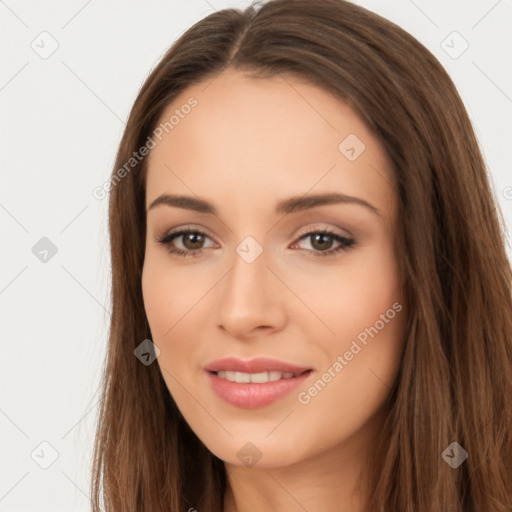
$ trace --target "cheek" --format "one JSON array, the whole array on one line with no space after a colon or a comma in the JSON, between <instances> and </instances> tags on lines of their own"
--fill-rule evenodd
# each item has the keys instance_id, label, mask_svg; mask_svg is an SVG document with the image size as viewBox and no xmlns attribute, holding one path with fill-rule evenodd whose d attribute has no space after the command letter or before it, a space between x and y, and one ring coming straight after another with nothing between
<instances>
[{"instance_id":1,"label":"cheek","mask_svg":"<svg viewBox=\"0 0 512 512\"><path fill-rule=\"evenodd\" d=\"M291 271L283 267L280 271L286 281L314 314L310 315L299 315L293 320L300 322L304 329L321 329L315 339L324 339L326 349L342 350L355 337L378 322L383 314L393 318L397 316L392 304L397 302L403 307L402 294L398 279L398 270L394 252L392 246L384 240L378 240L372 247L348 252L334 265L330 265L313 262L302 262ZM386 323L386 330L390 330Z\"/></svg>"},{"instance_id":2,"label":"cheek","mask_svg":"<svg viewBox=\"0 0 512 512\"><path fill-rule=\"evenodd\" d=\"M145 310L151 331L152 341L160 348L159 365L173 373L173 361L182 360L188 350L193 348L187 338L187 343L178 343L178 336L182 339L183 334L179 329L184 325L187 313L194 301L197 292L191 284L186 285L179 272L168 272L164 259L159 255L147 254L142 275L142 288ZM167 376L164 372L163 376L167 380Z\"/></svg>"},{"instance_id":3,"label":"cheek","mask_svg":"<svg viewBox=\"0 0 512 512\"><path fill-rule=\"evenodd\" d=\"M310 420L320 432L319 438L324 439L326 443L336 437L345 439L362 429L381 408L389 394L398 373L401 358L403 326L402 310L379 331L371 328L364 344L357 338L349 339L339 351L332 351L329 366L320 371L318 377L308 388L304 389L299 399L300 407Z\"/></svg>"},{"instance_id":4,"label":"cheek","mask_svg":"<svg viewBox=\"0 0 512 512\"><path fill-rule=\"evenodd\" d=\"M317 312L319 318L333 331L327 336L316 335L317 342L326 356L325 367L319 369L318 379L308 388L302 389L304 393L299 401L308 412L315 410L329 418L323 428L330 430L329 425L342 426L349 431L358 428L378 410L388 395L399 370L406 317L404 299L399 285L397 268L394 252L390 246L383 244L373 250L347 259L335 271L331 270L327 276L316 275L314 280L309 277L303 277L303 295L308 288L308 304ZM317 318L309 322L318 324Z\"/></svg>"},{"instance_id":5,"label":"cheek","mask_svg":"<svg viewBox=\"0 0 512 512\"><path fill-rule=\"evenodd\" d=\"M320 368L316 379L303 389L299 390L297 397L298 407L296 419L301 418L302 424L290 437L301 436L306 445L311 444L316 451L326 450L341 440L348 439L360 432L364 432L367 426L371 431L375 416L382 408L398 375L403 345L403 331L406 318L404 309L400 300L394 301L395 308L387 299L385 295L378 299L372 296L372 301L368 304L369 310L355 318L347 316L345 322L340 318L334 326L339 334L334 343L324 346L328 361L324 368ZM304 432L312 432L307 440ZM379 315L384 312L384 321Z\"/></svg>"},{"instance_id":6,"label":"cheek","mask_svg":"<svg viewBox=\"0 0 512 512\"><path fill-rule=\"evenodd\" d=\"M212 276L196 274L192 280L189 272L180 270L178 266L170 267L169 262L169 256L163 251L147 251L142 274L142 291L146 313L153 337L168 344L173 338L173 334L187 323L187 316L192 308L196 311L202 300L207 294L213 283Z\"/></svg>"},{"instance_id":7,"label":"cheek","mask_svg":"<svg viewBox=\"0 0 512 512\"><path fill-rule=\"evenodd\" d=\"M176 265L170 268L168 256L165 252L147 251L142 274L142 290L145 310L151 331L152 340L160 350L158 362L164 379L171 394L180 407L190 401L190 397L184 390L192 390L197 384L197 378L203 371L195 362L195 357L201 347L201 340L206 336L200 331L205 319L210 312L207 296L217 280L214 272L196 271L192 280L190 272L181 271Z\"/></svg>"}]
</instances>

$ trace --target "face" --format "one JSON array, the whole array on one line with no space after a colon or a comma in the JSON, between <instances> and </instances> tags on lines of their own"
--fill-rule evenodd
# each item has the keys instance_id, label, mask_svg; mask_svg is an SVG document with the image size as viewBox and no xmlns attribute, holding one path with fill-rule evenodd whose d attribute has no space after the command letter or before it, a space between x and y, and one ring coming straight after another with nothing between
<instances>
[{"instance_id":1,"label":"face","mask_svg":"<svg viewBox=\"0 0 512 512\"><path fill-rule=\"evenodd\" d=\"M389 161L377 139L349 107L320 88L294 78L255 79L230 69L213 80L186 89L164 112L162 123L179 113L149 154L146 186L147 234L142 283L145 308L154 342L161 351L157 361L173 399L193 431L216 456L233 465L284 466L353 446L356 439L366 442L378 432L383 405L398 372L405 321L405 309L393 240L397 218L397 200L392 185Z\"/></svg>"}]
</instances>

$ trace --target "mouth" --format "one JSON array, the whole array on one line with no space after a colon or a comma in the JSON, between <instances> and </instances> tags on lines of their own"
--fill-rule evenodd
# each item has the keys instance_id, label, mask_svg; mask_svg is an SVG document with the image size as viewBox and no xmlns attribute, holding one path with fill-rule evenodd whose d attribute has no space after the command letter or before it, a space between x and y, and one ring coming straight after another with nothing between
<instances>
[{"instance_id":1,"label":"mouth","mask_svg":"<svg viewBox=\"0 0 512 512\"><path fill-rule=\"evenodd\" d=\"M248 361L239 360L234 358L226 358L207 365L204 369L211 387L215 394L225 402L236 407L246 409L257 409L271 404L283 398L304 383L314 371L312 368L301 367L280 361L263 358L259 358Z\"/></svg>"},{"instance_id":2,"label":"mouth","mask_svg":"<svg viewBox=\"0 0 512 512\"><path fill-rule=\"evenodd\" d=\"M251 383L262 384L270 382L274 382L282 380L293 379L302 375L305 373L311 372L313 370L307 370L300 372L292 373L294 372L268 371L253 373L241 372L235 371L221 370L216 372L209 372L220 378L231 382L242 383Z\"/></svg>"},{"instance_id":3,"label":"mouth","mask_svg":"<svg viewBox=\"0 0 512 512\"><path fill-rule=\"evenodd\" d=\"M272 380L276 380L277 373L282 374L278 377L290 378L290 374L295 377L312 368L297 365L283 361L263 357L259 357L248 360L244 360L233 357L226 357L212 362L204 367L204 370L215 373L222 372L227 372L220 377L226 377L231 380L233 373L255 375L268 373ZM245 383L250 381L241 381Z\"/></svg>"}]
</instances>

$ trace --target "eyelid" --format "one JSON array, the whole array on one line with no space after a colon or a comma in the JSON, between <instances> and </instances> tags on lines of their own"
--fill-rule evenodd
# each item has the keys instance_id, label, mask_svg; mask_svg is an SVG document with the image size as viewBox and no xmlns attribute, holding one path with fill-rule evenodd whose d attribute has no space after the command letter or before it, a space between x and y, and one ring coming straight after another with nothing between
<instances>
[{"instance_id":1,"label":"eyelid","mask_svg":"<svg viewBox=\"0 0 512 512\"><path fill-rule=\"evenodd\" d=\"M316 232L326 232L339 235L339 236L349 238L353 237L352 233L348 230L337 227L334 228L328 227L324 224L318 223L317 225L313 225L306 228L301 228L298 233L294 233L292 236L295 242L296 241L306 235ZM214 241L214 237L209 233L207 228L201 225L191 224L186 224L169 230L165 230L162 234L156 236L155 241L159 241L171 235L179 233L183 231L197 231L207 236ZM340 231L340 232L334 230L336 229Z\"/></svg>"},{"instance_id":2,"label":"eyelid","mask_svg":"<svg viewBox=\"0 0 512 512\"><path fill-rule=\"evenodd\" d=\"M205 235L213 241L216 239L210 234L208 229L201 225L189 224L185 224L169 230L164 230L161 235L157 234L155 240L159 241L172 235L176 235L176 234L189 231L198 232Z\"/></svg>"},{"instance_id":3,"label":"eyelid","mask_svg":"<svg viewBox=\"0 0 512 512\"><path fill-rule=\"evenodd\" d=\"M341 237L348 238L354 238L354 235L349 231L336 226L335 227L329 226L324 223L316 223L318 224L311 225L306 228L301 228L298 233L293 235L297 239L302 237L302 236L316 232L326 232L337 235Z\"/></svg>"}]
</instances>

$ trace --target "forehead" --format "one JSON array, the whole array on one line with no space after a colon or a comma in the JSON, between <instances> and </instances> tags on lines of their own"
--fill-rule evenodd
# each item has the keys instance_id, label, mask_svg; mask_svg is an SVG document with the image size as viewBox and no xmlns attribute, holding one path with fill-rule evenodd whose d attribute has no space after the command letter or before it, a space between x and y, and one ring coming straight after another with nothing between
<instances>
[{"instance_id":1,"label":"forehead","mask_svg":"<svg viewBox=\"0 0 512 512\"><path fill-rule=\"evenodd\" d=\"M147 184L147 203L163 192L187 193L233 203L232 191L236 191L241 207L250 198L260 198L262 203L283 197L314 192L336 191L363 197L383 210L390 209L393 200L388 158L380 143L350 107L342 101L322 89L303 80L283 75L270 78L252 78L236 70L228 70L214 78L187 88L164 111L159 123L168 122L155 146L149 154Z\"/></svg>"}]
</instances>

